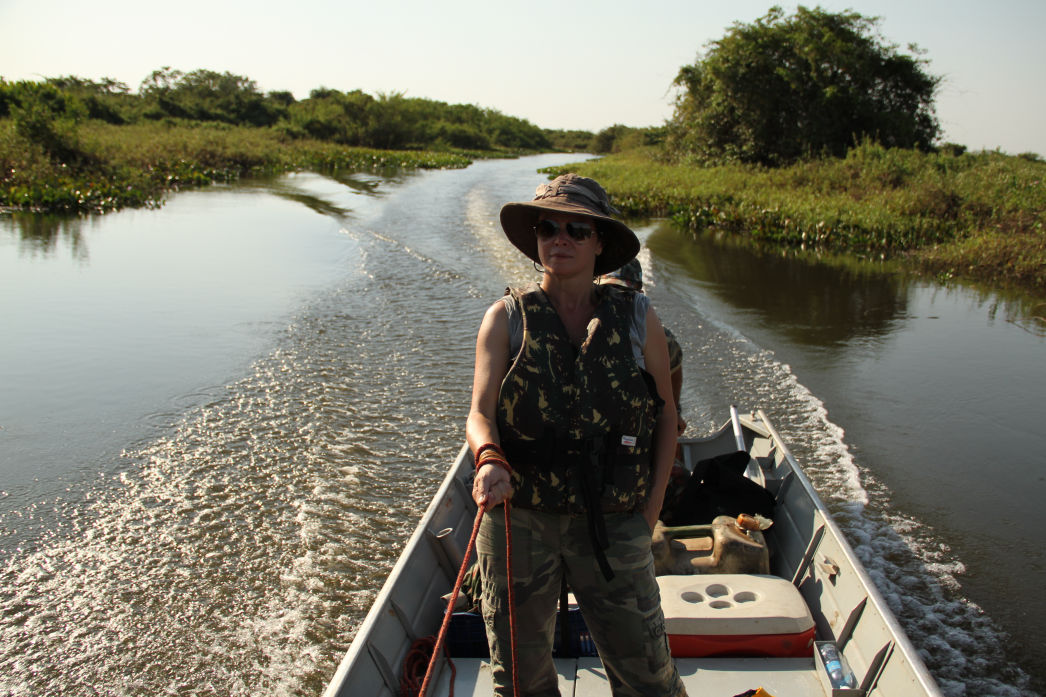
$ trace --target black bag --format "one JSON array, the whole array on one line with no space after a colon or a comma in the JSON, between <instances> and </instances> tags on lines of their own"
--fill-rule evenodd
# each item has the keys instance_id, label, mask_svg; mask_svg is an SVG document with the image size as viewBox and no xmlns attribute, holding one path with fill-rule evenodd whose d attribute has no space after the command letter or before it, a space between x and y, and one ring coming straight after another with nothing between
<instances>
[{"instance_id":1,"label":"black bag","mask_svg":"<svg viewBox=\"0 0 1046 697\"><path fill-rule=\"evenodd\" d=\"M675 526L707 524L720 515L736 516L742 513L757 514L773 519L774 496L766 489L743 475L751 456L746 451L737 451L698 462L678 499L662 518L665 526Z\"/></svg>"}]
</instances>

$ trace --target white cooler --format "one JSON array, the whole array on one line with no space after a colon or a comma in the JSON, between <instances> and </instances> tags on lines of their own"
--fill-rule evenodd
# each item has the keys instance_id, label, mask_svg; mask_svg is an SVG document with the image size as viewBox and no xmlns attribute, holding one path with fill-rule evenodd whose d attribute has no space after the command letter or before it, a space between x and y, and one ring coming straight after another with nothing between
<instances>
[{"instance_id":1,"label":"white cooler","mask_svg":"<svg viewBox=\"0 0 1046 697\"><path fill-rule=\"evenodd\" d=\"M702 575L673 575L657 577L672 656L678 657L737 656L808 657L812 655L814 638L814 621L806 604L797 588L789 581L775 576L747 574L706 574Z\"/></svg>"}]
</instances>

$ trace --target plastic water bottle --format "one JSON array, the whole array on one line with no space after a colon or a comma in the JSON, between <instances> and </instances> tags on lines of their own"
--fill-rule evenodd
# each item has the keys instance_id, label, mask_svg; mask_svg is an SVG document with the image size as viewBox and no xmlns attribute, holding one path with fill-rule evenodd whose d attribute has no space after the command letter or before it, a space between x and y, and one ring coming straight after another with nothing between
<instances>
[{"instance_id":1,"label":"plastic water bottle","mask_svg":"<svg viewBox=\"0 0 1046 697\"><path fill-rule=\"evenodd\" d=\"M835 644L830 642L824 642L817 645L833 688L842 688L849 689L856 687L856 679L845 658L839 652Z\"/></svg>"}]
</instances>

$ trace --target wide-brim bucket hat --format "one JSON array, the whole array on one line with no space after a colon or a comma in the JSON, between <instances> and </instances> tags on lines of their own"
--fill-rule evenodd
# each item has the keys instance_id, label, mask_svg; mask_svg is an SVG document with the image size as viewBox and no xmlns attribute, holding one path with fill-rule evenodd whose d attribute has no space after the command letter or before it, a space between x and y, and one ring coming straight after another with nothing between
<instances>
[{"instance_id":1,"label":"wide-brim bucket hat","mask_svg":"<svg viewBox=\"0 0 1046 697\"><path fill-rule=\"evenodd\" d=\"M594 180L574 174L566 174L538 186L533 200L525 202L511 202L504 205L500 213L501 224L508 239L529 258L540 263L535 227L542 213L555 212L584 216L593 220L602 238L603 250L596 258L594 273L600 275L617 269L635 257L641 246L636 235L628 226L610 216L620 213L611 206L605 190Z\"/></svg>"}]
</instances>

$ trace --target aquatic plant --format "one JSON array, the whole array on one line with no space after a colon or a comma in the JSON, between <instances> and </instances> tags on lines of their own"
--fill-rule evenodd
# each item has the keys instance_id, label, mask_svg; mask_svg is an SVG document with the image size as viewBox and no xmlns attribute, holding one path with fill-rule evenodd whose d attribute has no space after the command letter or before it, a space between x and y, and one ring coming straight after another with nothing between
<instances>
[{"instance_id":1,"label":"aquatic plant","mask_svg":"<svg viewBox=\"0 0 1046 697\"><path fill-rule=\"evenodd\" d=\"M104 212L126 207L160 204L166 192L253 176L300 170L318 171L456 168L466 166L472 161L468 155L452 151L401 150L395 151L343 146L328 142L289 139L275 130L213 124L188 124L166 121L118 126L98 121L86 122L77 130L78 157L67 161L51 156L42 144L26 140L12 119L0 119L0 208L77 212Z\"/></svg>"},{"instance_id":2,"label":"aquatic plant","mask_svg":"<svg viewBox=\"0 0 1046 697\"><path fill-rule=\"evenodd\" d=\"M683 229L697 234L709 231L789 247L844 252L880 258L904 258L932 272L1015 285L1046 293L1046 233L1043 229L1046 202L1046 163L1025 157L1011 157L998 152L961 153L927 153L864 142L842 158L818 158L777 169L744 164L704 167L666 163L655 148L641 149L550 170L550 174L573 170L601 181L627 216L671 218Z\"/></svg>"}]
</instances>

